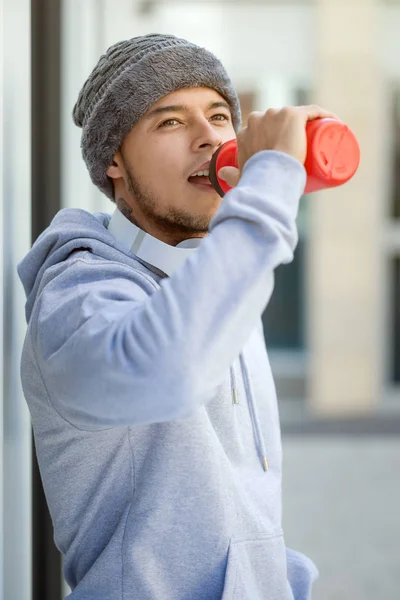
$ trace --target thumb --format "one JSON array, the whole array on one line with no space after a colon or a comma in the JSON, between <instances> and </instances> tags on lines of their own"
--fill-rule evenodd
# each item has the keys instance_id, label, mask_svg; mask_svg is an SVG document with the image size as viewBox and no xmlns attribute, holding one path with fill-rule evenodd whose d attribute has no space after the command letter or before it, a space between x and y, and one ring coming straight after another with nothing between
<instances>
[{"instance_id":1,"label":"thumb","mask_svg":"<svg viewBox=\"0 0 400 600\"><path fill-rule=\"evenodd\" d=\"M226 167L222 167L218 172L217 176L224 181L231 187L236 186L239 181L240 177L240 170L237 168L228 166Z\"/></svg>"}]
</instances>

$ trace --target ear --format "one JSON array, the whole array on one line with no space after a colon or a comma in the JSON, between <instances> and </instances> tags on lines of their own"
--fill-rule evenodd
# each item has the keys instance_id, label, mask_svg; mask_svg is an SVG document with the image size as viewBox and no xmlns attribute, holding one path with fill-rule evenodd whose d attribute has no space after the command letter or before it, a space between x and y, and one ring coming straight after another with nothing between
<instances>
[{"instance_id":1,"label":"ear","mask_svg":"<svg viewBox=\"0 0 400 600\"><path fill-rule=\"evenodd\" d=\"M122 177L123 173L120 165L122 164L121 158L118 152L114 156L112 164L108 167L108 168L106 172L107 176L113 179L118 179Z\"/></svg>"}]
</instances>

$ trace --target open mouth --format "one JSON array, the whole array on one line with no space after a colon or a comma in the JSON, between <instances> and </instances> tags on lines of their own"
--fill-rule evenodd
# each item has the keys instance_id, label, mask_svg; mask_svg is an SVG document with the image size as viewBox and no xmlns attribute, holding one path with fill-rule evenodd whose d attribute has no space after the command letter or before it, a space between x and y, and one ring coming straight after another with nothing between
<instances>
[{"instance_id":1,"label":"open mouth","mask_svg":"<svg viewBox=\"0 0 400 600\"><path fill-rule=\"evenodd\" d=\"M209 178L209 170L199 171L198 174L191 175L188 179L188 182L200 189L211 191L215 190L214 189Z\"/></svg>"},{"instance_id":2,"label":"open mouth","mask_svg":"<svg viewBox=\"0 0 400 600\"><path fill-rule=\"evenodd\" d=\"M192 176L188 178L189 182L195 185L205 185L210 186L212 185L208 176Z\"/></svg>"}]
</instances>

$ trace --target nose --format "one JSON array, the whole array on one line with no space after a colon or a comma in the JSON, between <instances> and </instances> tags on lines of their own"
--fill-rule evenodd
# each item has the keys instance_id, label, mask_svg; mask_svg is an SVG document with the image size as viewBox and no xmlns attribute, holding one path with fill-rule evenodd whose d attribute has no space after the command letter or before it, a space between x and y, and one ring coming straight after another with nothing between
<instances>
[{"instance_id":1,"label":"nose","mask_svg":"<svg viewBox=\"0 0 400 600\"><path fill-rule=\"evenodd\" d=\"M195 129L192 141L192 150L196 152L197 151L206 149L210 148L214 151L221 145L223 141L220 132L205 118L199 121Z\"/></svg>"}]
</instances>

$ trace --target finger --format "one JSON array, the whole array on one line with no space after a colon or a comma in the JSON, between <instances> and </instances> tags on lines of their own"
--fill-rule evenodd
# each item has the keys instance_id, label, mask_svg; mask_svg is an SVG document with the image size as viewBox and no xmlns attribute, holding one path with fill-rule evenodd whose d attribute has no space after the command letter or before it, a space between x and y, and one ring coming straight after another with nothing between
<instances>
[{"instance_id":1,"label":"finger","mask_svg":"<svg viewBox=\"0 0 400 600\"><path fill-rule=\"evenodd\" d=\"M300 107L305 113L308 121L314 120L320 118L332 118L340 120L338 116L333 112L325 109L317 105L307 105L309 106Z\"/></svg>"},{"instance_id":2,"label":"finger","mask_svg":"<svg viewBox=\"0 0 400 600\"><path fill-rule=\"evenodd\" d=\"M238 182L240 178L240 170L234 167L228 166L226 167L222 167L218 172L217 176L224 181L231 187L234 187Z\"/></svg>"}]
</instances>

